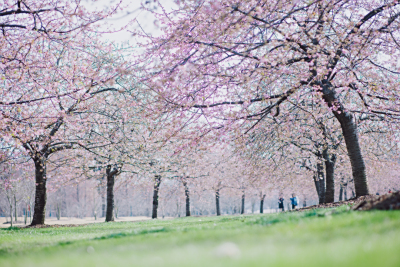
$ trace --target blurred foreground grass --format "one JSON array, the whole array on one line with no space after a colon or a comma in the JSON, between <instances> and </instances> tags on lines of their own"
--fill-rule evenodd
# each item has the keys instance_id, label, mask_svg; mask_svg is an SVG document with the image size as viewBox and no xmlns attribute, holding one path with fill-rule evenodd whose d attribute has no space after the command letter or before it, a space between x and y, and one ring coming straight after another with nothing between
<instances>
[{"instance_id":1,"label":"blurred foreground grass","mask_svg":"<svg viewBox=\"0 0 400 267\"><path fill-rule=\"evenodd\" d=\"M346 207L341 207L335 210L319 210L279 214L211 217L196 217L135 222L102 223L76 227L11 229L0 229L0 266L53 266L191 266L319 266L400 266L400 211L382 211L360 212L347 211Z\"/></svg>"}]
</instances>

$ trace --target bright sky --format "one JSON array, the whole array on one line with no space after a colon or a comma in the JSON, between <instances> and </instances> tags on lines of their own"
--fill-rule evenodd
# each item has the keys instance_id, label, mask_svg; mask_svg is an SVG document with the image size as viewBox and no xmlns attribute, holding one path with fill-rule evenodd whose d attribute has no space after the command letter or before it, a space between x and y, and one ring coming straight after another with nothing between
<instances>
[{"instance_id":1,"label":"bright sky","mask_svg":"<svg viewBox=\"0 0 400 267\"><path fill-rule=\"evenodd\" d=\"M111 29L117 29L127 24L136 18L142 28L148 33L153 35L160 32L159 28L154 24L155 20L154 16L150 13L146 11L140 9L142 2L149 8L156 8L156 11L160 11L160 7L158 7L158 3L155 3L155 0L123 0L123 6L129 6L123 11L118 13L115 17L106 21L109 23ZM105 35L111 40L120 42L124 42L128 41L132 44L135 43L135 39L128 30L133 28L138 29L139 27L138 23L135 22L129 29L116 33L109 34ZM110 6L117 4L120 0L99 0L95 1L91 0L83 0L83 4L90 10L103 9ZM164 8L168 11L175 7L174 0L159 0L158 2L162 4Z\"/></svg>"}]
</instances>

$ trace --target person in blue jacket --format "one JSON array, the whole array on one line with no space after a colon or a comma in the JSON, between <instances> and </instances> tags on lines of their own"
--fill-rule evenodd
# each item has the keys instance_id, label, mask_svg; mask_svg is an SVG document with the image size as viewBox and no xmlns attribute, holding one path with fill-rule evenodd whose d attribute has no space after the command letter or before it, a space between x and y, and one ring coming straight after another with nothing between
<instances>
[{"instance_id":1,"label":"person in blue jacket","mask_svg":"<svg viewBox=\"0 0 400 267\"><path fill-rule=\"evenodd\" d=\"M293 193L292 196L292 198L290 198L292 206L292 209L294 209L298 206L299 200L297 196Z\"/></svg>"}]
</instances>

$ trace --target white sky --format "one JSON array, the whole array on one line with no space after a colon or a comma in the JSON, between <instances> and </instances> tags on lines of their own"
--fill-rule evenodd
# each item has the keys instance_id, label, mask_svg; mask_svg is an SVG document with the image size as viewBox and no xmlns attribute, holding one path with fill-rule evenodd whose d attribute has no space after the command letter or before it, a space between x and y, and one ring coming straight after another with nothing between
<instances>
[{"instance_id":1,"label":"white sky","mask_svg":"<svg viewBox=\"0 0 400 267\"><path fill-rule=\"evenodd\" d=\"M128 8L120 12L111 19L107 20L107 23L111 26L110 29L117 29L122 27L129 23L132 20L136 18L144 30L152 35L160 33L160 31L154 23L155 19L153 15L146 11L140 9L142 3L147 3L147 7L155 7L158 5L152 0L123 0L123 6L128 5ZM99 0L95 1L91 0L83 0L83 4L90 10L100 10L115 4L119 2L119 0ZM129 41L131 45L135 43L135 39L130 32L125 30L116 33L106 34L107 39L112 40L119 42L124 42ZM173 0L159 0L159 1L167 11L177 7L176 6ZM128 30L134 28L139 29L138 23L134 23ZM160 11L159 6L155 11Z\"/></svg>"}]
</instances>

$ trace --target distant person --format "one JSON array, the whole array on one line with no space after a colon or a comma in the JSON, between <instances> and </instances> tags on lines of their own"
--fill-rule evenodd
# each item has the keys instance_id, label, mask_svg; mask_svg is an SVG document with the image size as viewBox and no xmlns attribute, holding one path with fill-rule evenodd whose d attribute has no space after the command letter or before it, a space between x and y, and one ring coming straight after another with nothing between
<instances>
[{"instance_id":1,"label":"distant person","mask_svg":"<svg viewBox=\"0 0 400 267\"><path fill-rule=\"evenodd\" d=\"M392 193L391 189L389 189L388 193Z\"/></svg>"},{"instance_id":2,"label":"distant person","mask_svg":"<svg viewBox=\"0 0 400 267\"><path fill-rule=\"evenodd\" d=\"M298 197L294 194L292 194L292 198L290 198L292 206L292 209L295 209L298 205L298 201L299 203Z\"/></svg>"},{"instance_id":3,"label":"distant person","mask_svg":"<svg viewBox=\"0 0 400 267\"><path fill-rule=\"evenodd\" d=\"M303 202L303 208L305 208L307 206L306 199L304 199Z\"/></svg>"},{"instance_id":4,"label":"distant person","mask_svg":"<svg viewBox=\"0 0 400 267\"><path fill-rule=\"evenodd\" d=\"M279 208L280 209L283 211L284 211L284 200L281 196L278 200Z\"/></svg>"}]
</instances>

